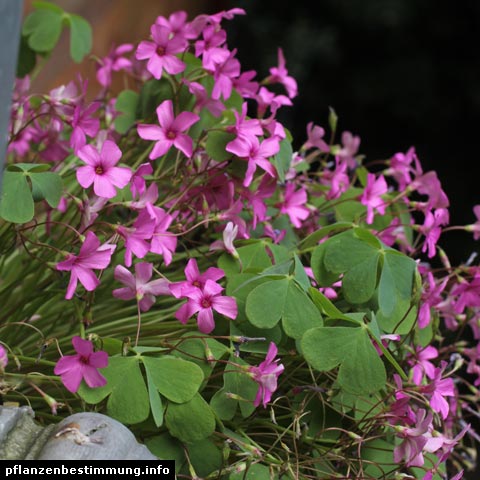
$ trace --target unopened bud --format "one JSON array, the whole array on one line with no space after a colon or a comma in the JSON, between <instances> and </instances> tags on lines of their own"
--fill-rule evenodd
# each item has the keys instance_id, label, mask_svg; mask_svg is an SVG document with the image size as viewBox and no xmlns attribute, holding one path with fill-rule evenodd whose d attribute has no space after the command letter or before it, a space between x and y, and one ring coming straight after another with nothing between
<instances>
[{"instance_id":1,"label":"unopened bud","mask_svg":"<svg viewBox=\"0 0 480 480\"><path fill-rule=\"evenodd\" d=\"M216 360L215 356L214 356L212 351L211 350L207 345L205 348L205 352L206 360L209 362L215 362Z\"/></svg>"}]
</instances>

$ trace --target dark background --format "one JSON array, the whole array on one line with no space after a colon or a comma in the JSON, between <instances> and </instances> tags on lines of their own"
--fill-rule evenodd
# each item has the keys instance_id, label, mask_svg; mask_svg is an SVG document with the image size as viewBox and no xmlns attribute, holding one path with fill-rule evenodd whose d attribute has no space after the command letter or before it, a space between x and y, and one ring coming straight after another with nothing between
<instances>
[{"instance_id":1,"label":"dark background","mask_svg":"<svg viewBox=\"0 0 480 480\"><path fill-rule=\"evenodd\" d=\"M277 46L283 47L289 71L298 81L299 91L292 108L284 107L281 119L292 132L298 147L305 139L305 127L309 120L326 127L329 105L335 109L339 117L339 131L348 130L362 138L360 152L366 155L368 161L388 158L393 154L415 146L425 171L435 169L450 200L451 225L467 224L476 221L472 209L480 200L478 183L480 108L480 2L473 0L455 2L440 0L296 0L288 3L271 0L251 1L218 1L218 8L243 7L247 12L247 16L238 16L226 24L230 48L236 47L243 69L256 69L261 78L268 74L269 67L277 64ZM439 240L455 265L465 260L478 246L469 233L449 232Z\"/></svg>"}]
</instances>

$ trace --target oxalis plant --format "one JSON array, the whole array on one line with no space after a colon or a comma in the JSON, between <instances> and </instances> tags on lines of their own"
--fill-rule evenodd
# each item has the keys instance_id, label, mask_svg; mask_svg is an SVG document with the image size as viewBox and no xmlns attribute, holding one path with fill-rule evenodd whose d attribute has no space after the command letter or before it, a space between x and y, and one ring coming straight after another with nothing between
<instances>
[{"instance_id":1,"label":"oxalis plant","mask_svg":"<svg viewBox=\"0 0 480 480\"><path fill-rule=\"evenodd\" d=\"M241 479L328 479L332 478L457 479L475 466L475 432L470 423L478 418L480 273L475 260L453 267L437 241L446 231L459 228L480 238L480 206L475 207L471 226L449 226L448 200L434 171L424 171L413 148L370 164L359 152L360 137L338 130L336 113L330 111L327 130L308 122L305 138L293 142L289 130L276 119L278 110L290 107L298 89L280 48L277 63L262 80L255 71L243 71L222 25L244 11L238 8L188 20L185 11L154 19L148 40L116 47L104 58L94 58L97 79L76 79L45 94L30 91L30 79L39 73L64 28L69 28L72 59L79 61L91 51L91 30L87 22L49 3L39 2L24 22L19 69L12 109L9 146L0 206L0 366L3 401L32 406L39 421L49 423L76 411L101 411L126 424L159 458L176 460L178 478Z\"/></svg>"}]
</instances>

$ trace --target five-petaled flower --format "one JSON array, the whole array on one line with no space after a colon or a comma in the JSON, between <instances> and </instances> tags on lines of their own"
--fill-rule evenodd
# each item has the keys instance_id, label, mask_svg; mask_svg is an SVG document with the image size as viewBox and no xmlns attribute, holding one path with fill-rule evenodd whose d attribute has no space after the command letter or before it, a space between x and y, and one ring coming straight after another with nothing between
<instances>
[{"instance_id":1,"label":"five-petaled flower","mask_svg":"<svg viewBox=\"0 0 480 480\"><path fill-rule=\"evenodd\" d=\"M184 133L187 130L201 118L194 113L185 111L180 113L177 117L174 117L173 105L171 100L165 100L156 109L159 125L147 124L140 124L137 128L138 134L142 139L149 140L155 140L156 142L152 151L148 157L153 160L167 153L172 145L183 152L186 156L190 158L193 152L193 142L191 137Z\"/></svg>"},{"instance_id":2,"label":"five-petaled flower","mask_svg":"<svg viewBox=\"0 0 480 480\"><path fill-rule=\"evenodd\" d=\"M158 81L162 76L163 70L172 75L175 75L185 70L186 66L184 62L177 58L176 54L184 51L186 46L186 42L184 38L180 36L175 36L171 39L171 33L170 29L162 25L155 24L151 26L151 34L153 41L142 41L138 46L136 53L136 58L140 60L148 59L147 69Z\"/></svg>"},{"instance_id":3,"label":"five-petaled flower","mask_svg":"<svg viewBox=\"0 0 480 480\"><path fill-rule=\"evenodd\" d=\"M284 370L283 364L279 364L279 359L275 359L278 352L277 346L271 341L265 360L257 366L250 366L248 369L254 380L258 383L259 387L254 403L256 407L262 404L264 408L271 399L272 395L277 389L277 381L279 376Z\"/></svg>"},{"instance_id":4,"label":"five-petaled flower","mask_svg":"<svg viewBox=\"0 0 480 480\"><path fill-rule=\"evenodd\" d=\"M108 243L101 245L99 240L92 231L87 232L85 240L81 247L78 255L68 254L67 259L56 264L56 269L60 271L70 271L71 274L65 298L70 300L73 296L79 280L87 291L92 291L101 283L91 269L104 269L109 265L113 251L115 250L116 246Z\"/></svg>"},{"instance_id":5,"label":"five-petaled flower","mask_svg":"<svg viewBox=\"0 0 480 480\"><path fill-rule=\"evenodd\" d=\"M114 142L106 140L103 145L100 152L91 145L86 145L79 149L77 153L78 157L87 164L78 168L76 172L77 180L83 188L88 188L93 184L94 193L100 197L107 198L113 198L116 194L116 187L122 189L129 183L132 176L132 171L128 168L115 166L122 156L122 152Z\"/></svg>"},{"instance_id":6,"label":"five-petaled flower","mask_svg":"<svg viewBox=\"0 0 480 480\"><path fill-rule=\"evenodd\" d=\"M149 281L152 276L153 270L153 264L146 262L140 262L135 265L135 275L121 265L117 265L114 272L115 279L126 286L112 291L113 296L125 300L130 300L135 298L139 304L140 310L144 312L148 311L155 302L157 295L170 295L170 291L168 287L169 281L163 278Z\"/></svg>"},{"instance_id":7,"label":"five-petaled flower","mask_svg":"<svg viewBox=\"0 0 480 480\"><path fill-rule=\"evenodd\" d=\"M78 336L72 337L72 343L77 355L66 355L61 357L58 361L54 369L54 373L61 376L62 381L67 390L73 393L77 392L83 378L90 388L102 387L108 382L98 371L98 369L107 367L108 363L108 354L103 351L93 352L93 345L91 341L85 340Z\"/></svg>"},{"instance_id":8,"label":"five-petaled flower","mask_svg":"<svg viewBox=\"0 0 480 480\"><path fill-rule=\"evenodd\" d=\"M215 326L213 312L214 310L223 315L234 320L237 316L237 307L236 300L232 297L226 296L222 296L223 287L211 280L207 279L202 289L195 288L182 294L187 297L188 301L180 307L175 316L181 323L185 324L194 314L198 313L197 318L198 327L201 332L207 334L211 332Z\"/></svg>"}]
</instances>

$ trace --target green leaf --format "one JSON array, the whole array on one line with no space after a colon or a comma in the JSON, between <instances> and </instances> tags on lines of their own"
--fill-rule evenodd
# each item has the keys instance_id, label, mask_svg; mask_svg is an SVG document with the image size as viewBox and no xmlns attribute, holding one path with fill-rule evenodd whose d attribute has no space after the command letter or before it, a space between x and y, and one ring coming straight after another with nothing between
<instances>
[{"instance_id":1,"label":"green leaf","mask_svg":"<svg viewBox=\"0 0 480 480\"><path fill-rule=\"evenodd\" d=\"M167 99L171 99L173 95L172 87L169 81L164 78L159 80L153 79L143 83L140 93L136 118L149 119L153 116L158 105ZM155 117L155 121L157 121L156 116Z\"/></svg>"},{"instance_id":2,"label":"green leaf","mask_svg":"<svg viewBox=\"0 0 480 480\"><path fill-rule=\"evenodd\" d=\"M362 188L351 187L351 188L342 194L336 201L334 209L337 221L353 222L358 223L359 219L365 215L366 211L366 206L356 199L364 192Z\"/></svg>"},{"instance_id":3,"label":"green leaf","mask_svg":"<svg viewBox=\"0 0 480 480\"><path fill-rule=\"evenodd\" d=\"M342 313L326 296L314 287L310 287L309 292L313 302L322 313L326 315L332 319L340 319L352 322L352 318ZM360 323L355 320L354 321L356 323Z\"/></svg>"},{"instance_id":4,"label":"green leaf","mask_svg":"<svg viewBox=\"0 0 480 480\"><path fill-rule=\"evenodd\" d=\"M191 400L198 391L204 377L201 368L193 362L174 357L163 356L159 358L149 357L143 356L142 361L152 380L160 393L168 399L177 403L183 403Z\"/></svg>"},{"instance_id":5,"label":"green leaf","mask_svg":"<svg viewBox=\"0 0 480 480\"><path fill-rule=\"evenodd\" d=\"M7 166L7 170L10 171L35 172L34 173L42 172L50 170L51 166L47 164L25 163L16 163Z\"/></svg>"},{"instance_id":6,"label":"green leaf","mask_svg":"<svg viewBox=\"0 0 480 480\"><path fill-rule=\"evenodd\" d=\"M166 425L169 430L171 435L184 442L190 443L202 440L210 436L215 431L215 417L211 408L198 393L188 402L179 404L169 403L166 411L165 418Z\"/></svg>"},{"instance_id":7,"label":"green leaf","mask_svg":"<svg viewBox=\"0 0 480 480\"><path fill-rule=\"evenodd\" d=\"M258 386L256 382L246 374L235 369L227 367L224 372L223 378L224 382L223 388L216 392L212 398L210 404L218 416L222 420L231 420L235 415L238 406L240 406L243 417L248 417L255 409L253 402L256 396L258 390ZM231 356L230 361L241 365L248 366L246 362L241 359ZM229 394L234 394L245 400L238 400L229 396Z\"/></svg>"},{"instance_id":8,"label":"green leaf","mask_svg":"<svg viewBox=\"0 0 480 480\"><path fill-rule=\"evenodd\" d=\"M387 315L381 310L378 311L376 316L378 324L385 333L396 333L401 335L409 333L415 325L417 317L417 308L411 305L410 300L405 300L398 297L395 300L395 307L391 314Z\"/></svg>"},{"instance_id":9,"label":"green leaf","mask_svg":"<svg viewBox=\"0 0 480 480\"><path fill-rule=\"evenodd\" d=\"M310 288L311 284L310 280L301 261L296 253L294 253L294 275L295 279L302 288L306 291Z\"/></svg>"},{"instance_id":10,"label":"green leaf","mask_svg":"<svg viewBox=\"0 0 480 480\"><path fill-rule=\"evenodd\" d=\"M322 324L322 318L318 310L307 295L297 283L291 278L287 278L280 280L275 280L263 283L251 291L247 298L245 309L248 318L253 325L260 328L273 328L282 318L282 323L286 334L293 338L300 338L306 330Z\"/></svg>"},{"instance_id":11,"label":"green leaf","mask_svg":"<svg viewBox=\"0 0 480 480\"><path fill-rule=\"evenodd\" d=\"M109 395L107 403L107 413L114 418L125 424L134 424L142 422L148 417L150 409L148 392L139 365L138 357L122 357L110 357L108 366L99 372L106 377L107 383L105 386L97 388L88 388L83 381L77 393L88 403L93 404L97 404Z\"/></svg>"},{"instance_id":12,"label":"green leaf","mask_svg":"<svg viewBox=\"0 0 480 480\"><path fill-rule=\"evenodd\" d=\"M377 274L379 258L379 254L374 254L347 271L344 276L342 282L342 288L345 298L349 303L356 304L361 304L367 302L373 295L376 287L377 279Z\"/></svg>"},{"instance_id":13,"label":"green leaf","mask_svg":"<svg viewBox=\"0 0 480 480\"><path fill-rule=\"evenodd\" d=\"M221 468L223 461L222 451L210 440L207 439L200 442L190 443L187 447L190 461L194 467L195 471L200 477L205 478L211 473Z\"/></svg>"},{"instance_id":14,"label":"green leaf","mask_svg":"<svg viewBox=\"0 0 480 480\"><path fill-rule=\"evenodd\" d=\"M285 300L284 309L282 317L282 323L285 333L292 338L297 339L301 338L306 331L312 328L323 325L323 322L320 313L306 293L295 281L290 280L287 295Z\"/></svg>"},{"instance_id":15,"label":"green leaf","mask_svg":"<svg viewBox=\"0 0 480 480\"><path fill-rule=\"evenodd\" d=\"M338 222L322 227L309 235L304 239L300 243L300 249L307 249L314 246L323 238L332 233L336 232L340 232L344 230L351 229L353 225L351 222Z\"/></svg>"},{"instance_id":16,"label":"green leaf","mask_svg":"<svg viewBox=\"0 0 480 480\"><path fill-rule=\"evenodd\" d=\"M174 354L177 356L194 363L201 368L205 379L209 377L215 365L217 360L221 359L228 351L227 347L213 338L199 338L195 333L188 333L183 335L175 348ZM211 361L207 360L206 355L206 348L209 348L215 360Z\"/></svg>"},{"instance_id":17,"label":"green leaf","mask_svg":"<svg viewBox=\"0 0 480 480\"><path fill-rule=\"evenodd\" d=\"M312 254L311 261L311 267L316 281L318 285L322 287L326 287L330 286L337 281L339 277L339 273L333 273L325 268L325 254L329 243L332 239L328 239L328 240L316 247Z\"/></svg>"},{"instance_id":18,"label":"green leaf","mask_svg":"<svg viewBox=\"0 0 480 480\"><path fill-rule=\"evenodd\" d=\"M251 291L246 300L246 314L252 324L260 328L272 328L279 322L283 314L286 298L290 283L288 279L266 282L258 286Z\"/></svg>"},{"instance_id":19,"label":"green leaf","mask_svg":"<svg viewBox=\"0 0 480 480\"><path fill-rule=\"evenodd\" d=\"M245 471L231 473L228 480L274 480L278 479L278 475L271 476L269 467L268 466L257 463L248 466Z\"/></svg>"},{"instance_id":20,"label":"green leaf","mask_svg":"<svg viewBox=\"0 0 480 480\"><path fill-rule=\"evenodd\" d=\"M23 173L6 171L3 174L3 182L1 191L0 206L0 216L8 222L17 223L24 223L29 221L33 218L34 212L34 204L26 176Z\"/></svg>"},{"instance_id":21,"label":"green leaf","mask_svg":"<svg viewBox=\"0 0 480 480\"><path fill-rule=\"evenodd\" d=\"M262 284L253 289L248 296L246 302L246 313L248 318L253 325L259 328L267 329L272 328L282 319L283 328L288 335L293 338L300 338L306 330L322 324L322 319L318 310L307 295L294 279L290 278L286 278L279 280L269 281Z\"/></svg>"},{"instance_id":22,"label":"green leaf","mask_svg":"<svg viewBox=\"0 0 480 480\"><path fill-rule=\"evenodd\" d=\"M293 153L291 142L285 138L280 143L280 149L278 153L273 157L273 162L275 166L278 176L281 182L285 182L285 176L288 171L290 167Z\"/></svg>"},{"instance_id":23,"label":"green leaf","mask_svg":"<svg viewBox=\"0 0 480 480\"><path fill-rule=\"evenodd\" d=\"M182 444L176 439L172 437L169 433L166 432L159 435L145 439L145 443L149 450L161 460L166 459L175 461L175 471L178 472L185 462L185 456Z\"/></svg>"},{"instance_id":24,"label":"green leaf","mask_svg":"<svg viewBox=\"0 0 480 480\"><path fill-rule=\"evenodd\" d=\"M212 397L210 401L210 405L220 419L226 421L230 420L234 417L237 410L238 402L237 400L228 396L228 392L224 387L215 393Z\"/></svg>"},{"instance_id":25,"label":"green leaf","mask_svg":"<svg viewBox=\"0 0 480 480\"><path fill-rule=\"evenodd\" d=\"M67 16L70 26L70 53L71 57L76 63L80 63L86 55L90 53L92 46L92 29L88 21L77 15L70 14Z\"/></svg>"},{"instance_id":26,"label":"green leaf","mask_svg":"<svg viewBox=\"0 0 480 480\"><path fill-rule=\"evenodd\" d=\"M148 390L149 399L151 412L156 426L159 427L163 424L163 406L161 398L156 387L154 383L151 375L148 369L146 369L146 373Z\"/></svg>"},{"instance_id":27,"label":"green leaf","mask_svg":"<svg viewBox=\"0 0 480 480\"><path fill-rule=\"evenodd\" d=\"M325 266L329 271L340 274L345 272L362 262L372 257L378 256L379 249L360 239L355 235L353 231L348 231L341 234L337 235L329 239L324 260Z\"/></svg>"},{"instance_id":28,"label":"green leaf","mask_svg":"<svg viewBox=\"0 0 480 480\"><path fill-rule=\"evenodd\" d=\"M391 283L396 295L403 299L411 299L416 268L416 262L412 259L401 253L394 250L387 250L384 259L384 268L387 266L391 274Z\"/></svg>"},{"instance_id":29,"label":"green leaf","mask_svg":"<svg viewBox=\"0 0 480 480\"><path fill-rule=\"evenodd\" d=\"M270 267L272 264L271 260L267 252L266 248L269 247L269 242L261 240L245 246L238 248L237 251L240 257L242 264L242 273L260 273L266 268Z\"/></svg>"},{"instance_id":30,"label":"green leaf","mask_svg":"<svg viewBox=\"0 0 480 480\"><path fill-rule=\"evenodd\" d=\"M362 327L321 327L307 331L301 341L301 348L308 363L318 371L328 371L338 366L339 368L337 380L342 389L355 394L367 394L375 392L383 388L386 381L386 373L384 365L371 341L366 328Z\"/></svg>"},{"instance_id":31,"label":"green leaf","mask_svg":"<svg viewBox=\"0 0 480 480\"><path fill-rule=\"evenodd\" d=\"M208 133L208 137L205 146L207 154L213 159L219 162L224 161L232 157L234 155L225 149L226 145L231 141L235 139L235 135L224 131L213 130Z\"/></svg>"},{"instance_id":32,"label":"green leaf","mask_svg":"<svg viewBox=\"0 0 480 480\"><path fill-rule=\"evenodd\" d=\"M110 363L114 362L115 368L111 370L104 369L102 372L112 386L111 393L107 402L107 414L127 425L139 423L147 419L150 411L149 397L137 357L114 357L110 359Z\"/></svg>"},{"instance_id":33,"label":"green leaf","mask_svg":"<svg viewBox=\"0 0 480 480\"><path fill-rule=\"evenodd\" d=\"M28 36L28 44L30 48L36 52L48 52L52 50L58 42L62 30L63 14L63 10L61 13L57 11L43 9L34 11L25 19L22 32L24 36Z\"/></svg>"},{"instance_id":34,"label":"green leaf","mask_svg":"<svg viewBox=\"0 0 480 480\"><path fill-rule=\"evenodd\" d=\"M32 172L29 176L32 183L32 194L35 201L45 199L49 205L53 208L57 207L61 198L63 187L62 180L59 174L52 172L46 172L36 173Z\"/></svg>"},{"instance_id":35,"label":"green leaf","mask_svg":"<svg viewBox=\"0 0 480 480\"><path fill-rule=\"evenodd\" d=\"M22 35L21 37L19 51L18 55L17 64L16 76L19 78L23 78L27 75L32 72L35 67L36 63L36 54L34 50L29 47L28 42L28 38Z\"/></svg>"},{"instance_id":36,"label":"green leaf","mask_svg":"<svg viewBox=\"0 0 480 480\"><path fill-rule=\"evenodd\" d=\"M139 102L139 94L131 90L124 90L119 94L115 103L115 110L121 113L120 115L115 118L114 122L115 130L121 134L125 134L136 121L136 114Z\"/></svg>"},{"instance_id":37,"label":"green leaf","mask_svg":"<svg viewBox=\"0 0 480 480\"><path fill-rule=\"evenodd\" d=\"M380 309L384 315L388 316L391 315L397 303L395 287L395 280L393 273L387 260L387 255L384 259L384 264L382 270L380 278L378 290L378 301Z\"/></svg>"}]
</instances>

